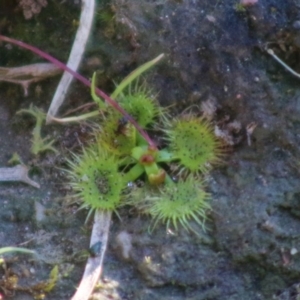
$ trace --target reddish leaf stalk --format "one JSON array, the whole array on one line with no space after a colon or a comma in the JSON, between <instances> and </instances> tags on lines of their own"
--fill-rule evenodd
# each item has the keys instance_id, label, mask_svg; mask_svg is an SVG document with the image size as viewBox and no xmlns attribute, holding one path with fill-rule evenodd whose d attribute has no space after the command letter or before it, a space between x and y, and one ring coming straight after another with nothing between
<instances>
[{"instance_id":1,"label":"reddish leaf stalk","mask_svg":"<svg viewBox=\"0 0 300 300\"><path fill-rule=\"evenodd\" d=\"M69 67L57 59L53 57L49 54L35 47L21 41L17 40L1 35L0 36L0 40L13 44L31 51L54 64L63 70L68 72L78 80L82 82L82 83L90 88L91 86L91 82L78 73L69 68ZM134 119L134 118L127 113L118 103L106 94L103 91L96 87L96 94L104 99L107 103L113 107L119 112L132 124L148 143L149 147L156 147L155 143L151 140L149 136L139 125Z\"/></svg>"}]
</instances>

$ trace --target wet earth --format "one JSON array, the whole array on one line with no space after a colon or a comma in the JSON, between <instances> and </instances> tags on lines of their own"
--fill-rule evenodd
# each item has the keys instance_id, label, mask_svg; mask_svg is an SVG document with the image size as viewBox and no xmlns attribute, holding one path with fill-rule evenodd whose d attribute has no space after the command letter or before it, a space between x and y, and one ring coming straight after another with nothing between
<instances>
[{"instance_id":1,"label":"wet earth","mask_svg":"<svg viewBox=\"0 0 300 300\"><path fill-rule=\"evenodd\" d=\"M192 233L181 230L173 234L166 231L163 225L150 234L148 230L149 218L123 208L119 213L121 218L113 217L103 273L92 299L157 299L161 300L202 299L258 300L263 299L290 300L300 298L300 195L299 178L300 156L300 80L285 69L266 52L270 49L295 72L300 72L300 3L296 0L259 0L255 3L243 4L236 0L195 1L191 0L107 0L98 3L93 29L80 70L88 78L94 70L99 70L99 86L108 93L112 91L114 84L138 66L163 52L167 57L149 73L146 80L157 93L162 106L170 106L174 116L187 108L198 110L212 106L212 121L222 133L228 147L224 164L213 169L207 179L207 190L212 194L212 211L207 225L208 229L197 237ZM46 299L70 299L83 273L92 222L84 225L86 213L67 203L68 184L60 168L65 167L65 158L85 140L86 129L84 125L51 125L43 127L42 134L55 140L59 154L48 152L34 157L30 151L34 121L30 116L16 113L20 109L28 108L31 102L46 112L60 77L55 77L31 85L27 98L19 85L0 81L0 166L6 168L13 153L17 153L25 165L30 166L30 177L41 185L40 189L21 183L0 183L0 246L21 246L36 250L37 256L15 255L5 256L5 264L1 265L0 289L5 299L10 296L14 299L33 299L42 295L31 287L46 280L54 266L58 265L60 277L54 289L46 295ZM30 19L25 19L17 1L0 1L0 33L32 44L66 62L75 35L80 11L80 1L49 1L47 6ZM0 66L13 67L43 61L27 51L2 42L0 46ZM91 101L88 90L74 81L61 113ZM117 238L122 231L131 236L130 254L126 255ZM25 290L15 290L8 282L13 273L18 277L18 284Z\"/></svg>"}]
</instances>

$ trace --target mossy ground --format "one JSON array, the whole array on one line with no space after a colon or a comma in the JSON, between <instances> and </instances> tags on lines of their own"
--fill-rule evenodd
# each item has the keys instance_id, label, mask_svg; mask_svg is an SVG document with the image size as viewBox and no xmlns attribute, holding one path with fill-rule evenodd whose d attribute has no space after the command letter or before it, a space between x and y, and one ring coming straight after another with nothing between
<instances>
[{"instance_id":1,"label":"mossy ground","mask_svg":"<svg viewBox=\"0 0 300 300\"><path fill-rule=\"evenodd\" d=\"M192 234L180 232L175 236L166 233L163 226L150 236L148 232L148 222L135 212L124 208L120 212L121 220L114 218L111 230L111 239L104 265L103 293L114 299L246 299L289 299L287 295L294 295L300 269L299 248L299 164L299 82L274 62L259 46L268 42L275 42L274 49L288 64L297 69L299 31L296 25L299 8L296 1L263 1L241 13L235 9L236 1L124 1L114 0L99 3L98 14L106 9L106 18L98 19L82 65L82 72L90 76L95 69L102 69L99 86L109 92L114 88L113 79L117 82L137 66L165 51L167 58L148 79L150 85L159 92L159 99L164 106L176 103L174 114L193 104L199 105L210 98L218 103L214 120L224 127L236 119L242 124L241 141L228 154L225 165L213 171L207 187L212 194L213 211L209 223L211 230L198 239ZM49 264L55 263L48 254L56 252L58 262L71 263L76 267L70 277L64 278L46 299L69 299L81 277L84 265L76 255L88 247L89 228L83 227L85 212L74 215L74 208L63 206L65 184L59 170L52 166L64 164L63 157L67 152L65 147L76 147L77 135L84 142L86 126L63 127L53 126L46 128L44 133L59 138L58 146L64 155L47 154L35 159L29 154L32 124L30 119L13 116L17 110L28 107L31 102L47 110L58 79L52 79L40 83L43 92L39 98L31 87L28 99L24 98L20 87L0 82L1 166L5 165L13 152L18 151L24 162L35 166L33 176L43 187L38 191L19 183L1 183L1 197L0 236L1 246L18 245L31 239L32 235L46 242L31 241L27 245L44 255L44 261L31 262L26 256L10 267L22 274L21 267L36 269L34 280L44 279L50 271ZM79 15L79 7L72 2L49 1L49 6L31 21L25 21L21 14L13 13L7 26L1 25L1 33L23 40L41 48L63 60L67 59L76 27L72 21ZM36 56L24 50L0 47L0 66L14 66L41 61ZM116 234L124 229L134 237L130 261L123 262L114 248ZM73 108L90 100L89 91L74 83L64 109ZM42 224L37 224L33 211L36 198L47 208L47 217ZM244 129L251 121L259 124L252 136L252 146L248 145ZM19 275L26 285L34 278L26 278ZM38 232L42 229L46 231L46 238ZM23 299L24 295L16 294L15 299Z\"/></svg>"}]
</instances>

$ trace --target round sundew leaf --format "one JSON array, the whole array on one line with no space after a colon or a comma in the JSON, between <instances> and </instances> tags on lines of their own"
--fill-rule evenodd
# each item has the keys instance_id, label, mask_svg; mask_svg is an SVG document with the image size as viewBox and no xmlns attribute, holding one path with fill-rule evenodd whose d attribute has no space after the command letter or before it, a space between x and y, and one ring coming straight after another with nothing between
<instances>
[{"instance_id":1,"label":"round sundew leaf","mask_svg":"<svg viewBox=\"0 0 300 300\"><path fill-rule=\"evenodd\" d=\"M215 136L209 123L202 118L192 117L188 118L178 119L170 123L170 129L166 129L167 137L169 143L170 151L173 155L173 156L179 160L181 165L190 172L206 172L210 165L219 161L220 151L220 142Z\"/></svg>"},{"instance_id":2,"label":"round sundew leaf","mask_svg":"<svg viewBox=\"0 0 300 300\"><path fill-rule=\"evenodd\" d=\"M76 194L82 201L84 206L90 207L91 209L114 210L118 207L121 199L122 190L126 187L122 174L118 170L118 163L115 157L109 154L102 149L95 147L88 150L87 150L80 156L75 156L76 161L70 163L71 168L68 172L72 187Z\"/></svg>"},{"instance_id":3,"label":"round sundew leaf","mask_svg":"<svg viewBox=\"0 0 300 300\"><path fill-rule=\"evenodd\" d=\"M158 105L155 100L146 91L142 90L138 90L128 95L122 95L119 101L120 105L136 120L139 125L143 128L152 123L159 114L160 109Z\"/></svg>"},{"instance_id":4,"label":"round sundew leaf","mask_svg":"<svg viewBox=\"0 0 300 300\"><path fill-rule=\"evenodd\" d=\"M190 176L184 181L180 181L175 184L167 185L162 189L161 189L154 194L146 196L146 209L154 219L154 227L158 222L162 222L166 224L168 229L171 226L177 229L179 224L186 229L192 229L190 225L190 221L194 221L204 228L204 224L206 219L206 211L210 209L209 198L209 194L204 191L203 183L197 179Z\"/></svg>"}]
</instances>

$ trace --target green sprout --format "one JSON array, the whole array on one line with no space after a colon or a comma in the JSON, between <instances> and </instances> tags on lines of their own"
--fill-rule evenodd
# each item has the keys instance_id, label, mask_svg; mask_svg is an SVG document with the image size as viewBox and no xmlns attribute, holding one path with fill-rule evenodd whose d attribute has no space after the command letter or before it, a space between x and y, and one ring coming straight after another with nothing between
<instances>
[{"instance_id":1,"label":"green sprout","mask_svg":"<svg viewBox=\"0 0 300 300\"><path fill-rule=\"evenodd\" d=\"M43 138L42 138L41 134L42 126L45 120L46 116L44 112L31 104L29 108L30 109L22 109L17 112L17 114L26 113L32 115L36 120L36 124L32 132L33 137L32 138L32 143L31 152L35 155L39 154L39 153L47 151L51 151L55 153L59 153L58 152L52 145L56 141L52 140L49 141L49 137Z\"/></svg>"},{"instance_id":2,"label":"green sprout","mask_svg":"<svg viewBox=\"0 0 300 300\"><path fill-rule=\"evenodd\" d=\"M11 165L15 166L16 165L23 164L23 162L20 156L17 152L14 152L11 157L8 161L8 164Z\"/></svg>"},{"instance_id":3,"label":"green sprout","mask_svg":"<svg viewBox=\"0 0 300 300\"><path fill-rule=\"evenodd\" d=\"M35 251L30 250L25 248L19 247L4 247L0 248L0 255L1 255L9 253L17 252L27 254L35 254Z\"/></svg>"},{"instance_id":4,"label":"green sprout","mask_svg":"<svg viewBox=\"0 0 300 300\"><path fill-rule=\"evenodd\" d=\"M120 206L129 204L150 215L153 220L153 230L159 222L165 223L168 229L177 229L180 225L183 229L196 232L190 224L191 220L204 229L207 213L211 208L209 203L210 195L205 191L202 176L214 165L220 161L221 152L221 144L214 134L211 124L203 118L195 115L185 115L174 120L170 120L149 90L144 86L140 87L137 83L132 87L134 81L144 72L154 65L146 63L124 79L111 95L126 112L125 116L112 107L108 107L95 93L95 74L92 79L91 92L94 101L105 111L99 125L94 129L95 143L83 150L82 155L73 155L73 161L69 161L70 168L68 172L70 181L76 196L82 203L81 207L87 207L92 210L98 209L116 211ZM143 137L133 123L128 122L128 115L136 120L140 127L145 130L162 127L162 132L165 136L166 145L160 149L153 143L149 144ZM143 178L145 182L143 187L127 188L139 178ZM178 178L177 183L172 178L174 173ZM92 116L89 112L84 117ZM80 121L84 116L77 116Z\"/></svg>"}]
</instances>

